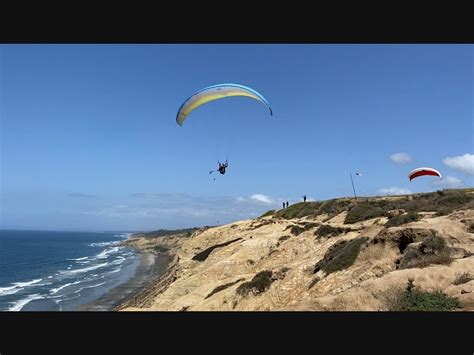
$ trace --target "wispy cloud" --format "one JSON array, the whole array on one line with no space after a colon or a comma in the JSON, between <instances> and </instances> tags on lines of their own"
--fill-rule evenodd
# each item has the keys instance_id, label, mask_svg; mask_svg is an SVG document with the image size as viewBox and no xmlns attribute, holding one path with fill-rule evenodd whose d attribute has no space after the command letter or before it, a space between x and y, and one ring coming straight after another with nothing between
<instances>
[{"instance_id":1,"label":"wispy cloud","mask_svg":"<svg viewBox=\"0 0 474 355\"><path fill-rule=\"evenodd\" d=\"M93 211L84 212L84 214L89 215L100 216L110 218L152 218L154 219L162 217L166 217L166 215L177 215L183 217L204 217L216 215L215 211L208 209L195 209L191 207L173 208L147 207L135 207L124 205L117 205L109 207L101 208L97 210Z\"/></svg>"},{"instance_id":2,"label":"wispy cloud","mask_svg":"<svg viewBox=\"0 0 474 355\"><path fill-rule=\"evenodd\" d=\"M443 163L447 166L451 168L462 172L469 175L474 175L474 154L472 154L466 153L466 154L459 156L451 157L447 157L443 159Z\"/></svg>"},{"instance_id":3,"label":"wispy cloud","mask_svg":"<svg viewBox=\"0 0 474 355\"><path fill-rule=\"evenodd\" d=\"M183 193L137 193L130 196L127 204L104 206L82 213L90 216L94 216L106 218L136 220L143 220L143 219L164 221L173 219L198 218L209 220L216 218L221 221L227 219L242 219L254 217L259 215L267 210L269 205L274 203L271 197L261 194L255 194L248 197L212 196L200 196L190 195Z\"/></svg>"},{"instance_id":4,"label":"wispy cloud","mask_svg":"<svg viewBox=\"0 0 474 355\"><path fill-rule=\"evenodd\" d=\"M252 194L251 196L245 197L240 196L236 198L235 199L236 202L240 203L244 203L248 205L270 205L277 204L282 201L284 200L280 198L279 199L271 197L267 195L261 194Z\"/></svg>"},{"instance_id":5,"label":"wispy cloud","mask_svg":"<svg viewBox=\"0 0 474 355\"><path fill-rule=\"evenodd\" d=\"M250 196L250 199L263 204L272 204L273 202L270 197L267 196L262 194L255 194Z\"/></svg>"},{"instance_id":6,"label":"wispy cloud","mask_svg":"<svg viewBox=\"0 0 474 355\"><path fill-rule=\"evenodd\" d=\"M92 195L81 193L70 193L67 195L71 197L88 198L95 198L98 196Z\"/></svg>"},{"instance_id":7,"label":"wispy cloud","mask_svg":"<svg viewBox=\"0 0 474 355\"><path fill-rule=\"evenodd\" d=\"M412 160L411 156L406 153L397 153L390 156L391 161L397 164L407 164L411 162Z\"/></svg>"},{"instance_id":8,"label":"wispy cloud","mask_svg":"<svg viewBox=\"0 0 474 355\"><path fill-rule=\"evenodd\" d=\"M433 185L444 188L460 188L464 186L463 182L459 179L455 177L449 176L447 176L440 180L434 180Z\"/></svg>"},{"instance_id":9,"label":"wispy cloud","mask_svg":"<svg viewBox=\"0 0 474 355\"><path fill-rule=\"evenodd\" d=\"M388 188L384 188L377 190L377 193L383 195L401 195L410 194L412 193L409 189L405 188L394 187L390 187Z\"/></svg>"}]
</instances>

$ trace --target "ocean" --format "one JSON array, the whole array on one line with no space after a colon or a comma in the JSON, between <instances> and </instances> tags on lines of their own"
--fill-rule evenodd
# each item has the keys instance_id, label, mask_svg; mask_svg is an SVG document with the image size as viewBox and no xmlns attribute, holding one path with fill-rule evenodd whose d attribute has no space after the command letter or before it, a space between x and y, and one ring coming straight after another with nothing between
<instances>
[{"instance_id":1,"label":"ocean","mask_svg":"<svg viewBox=\"0 0 474 355\"><path fill-rule=\"evenodd\" d=\"M22 230L0 230L0 311L74 311L80 306L102 297L112 288L130 279L134 274L139 262L139 256L131 248L119 246L119 243L129 237L128 233L93 232L28 231Z\"/></svg>"}]
</instances>

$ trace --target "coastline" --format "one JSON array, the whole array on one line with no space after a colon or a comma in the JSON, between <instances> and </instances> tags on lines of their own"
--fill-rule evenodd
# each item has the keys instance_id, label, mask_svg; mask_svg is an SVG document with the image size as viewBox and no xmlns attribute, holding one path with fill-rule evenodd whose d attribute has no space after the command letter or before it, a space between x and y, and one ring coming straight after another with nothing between
<instances>
[{"instance_id":1,"label":"coastline","mask_svg":"<svg viewBox=\"0 0 474 355\"><path fill-rule=\"evenodd\" d=\"M130 235L128 239L122 242L121 245L131 248L140 255L140 260L134 275L130 279L108 291L105 295L98 299L84 305L78 307L77 311L119 311L126 310L131 308L138 309L150 307L156 295L164 291L177 278L178 264L179 258L177 254L181 247L182 243L190 238L196 231L199 233L208 228L196 228L192 229L188 229L169 231L160 231L145 233L138 233Z\"/></svg>"},{"instance_id":2,"label":"coastline","mask_svg":"<svg viewBox=\"0 0 474 355\"><path fill-rule=\"evenodd\" d=\"M136 250L140 255L140 262L134 274L130 279L123 283L118 285L110 290L103 296L98 299L83 305L77 308L76 311L113 311L118 307L127 302L149 286L155 280L164 274L167 270L172 259L170 256L163 254L158 254Z\"/></svg>"}]
</instances>

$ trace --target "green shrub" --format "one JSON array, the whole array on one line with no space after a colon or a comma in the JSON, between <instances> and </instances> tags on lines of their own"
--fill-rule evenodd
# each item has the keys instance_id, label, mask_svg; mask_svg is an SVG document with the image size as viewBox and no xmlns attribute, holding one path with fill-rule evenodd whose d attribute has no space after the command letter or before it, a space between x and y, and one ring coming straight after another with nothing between
<instances>
[{"instance_id":1,"label":"green shrub","mask_svg":"<svg viewBox=\"0 0 474 355\"><path fill-rule=\"evenodd\" d=\"M447 248L446 247L446 241L442 238L436 235L430 235L424 239L420 247L420 248L424 254L441 252L442 251Z\"/></svg>"},{"instance_id":2,"label":"green shrub","mask_svg":"<svg viewBox=\"0 0 474 355\"><path fill-rule=\"evenodd\" d=\"M164 253L168 251L168 249L164 247L160 246L155 246L154 245L153 250L160 253Z\"/></svg>"},{"instance_id":3,"label":"green shrub","mask_svg":"<svg viewBox=\"0 0 474 355\"><path fill-rule=\"evenodd\" d=\"M453 259L444 239L436 235L431 235L424 240L417 249L410 249L406 252L404 254L398 266L399 269L416 268L414 267L422 268L434 264L442 264L449 265Z\"/></svg>"},{"instance_id":4,"label":"green shrub","mask_svg":"<svg viewBox=\"0 0 474 355\"><path fill-rule=\"evenodd\" d=\"M453 211L452 210L451 208L443 207L439 209L438 209L435 215L439 217L440 216L444 216L449 214Z\"/></svg>"},{"instance_id":5,"label":"green shrub","mask_svg":"<svg viewBox=\"0 0 474 355\"><path fill-rule=\"evenodd\" d=\"M319 277L315 277L310 283L308 287L308 291L310 289L320 281L320 278Z\"/></svg>"},{"instance_id":6,"label":"green shrub","mask_svg":"<svg viewBox=\"0 0 474 355\"><path fill-rule=\"evenodd\" d=\"M405 291L398 291L393 298L387 300L389 311L426 311L431 312L450 311L461 306L458 299L447 295L443 292L439 290L438 291L430 292L419 290L414 284L412 279L409 279Z\"/></svg>"},{"instance_id":7,"label":"green shrub","mask_svg":"<svg viewBox=\"0 0 474 355\"><path fill-rule=\"evenodd\" d=\"M407 201L399 206L407 211L416 212L424 211L427 212L437 212L438 216L446 215L458 209L462 209L469 208L470 203L474 201L474 197L465 190L444 190L441 192L427 193L415 195L412 201Z\"/></svg>"},{"instance_id":8,"label":"green shrub","mask_svg":"<svg viewBox=\"0 0 474 355\"><path fill-rule=\"evenodd\" d=\"M417 251L411 250L407 252L400 262L398 269L419 268L423 268L432 265L436 264L440 264L449 265L453 260L450 255L449 251L444 251L438 254L434 254L426 255L421 254Z\"/></svg>"},{"instance_id":9,"label":"green shrub","mask_svg":"<svg viewBox=\"0 0 474 355\"><path fill-rule=\"evenodd\" d=\"M275 212L275 210L270 210L266 212L259 217L257 218L261 218L269 216L274 214Z\"/></svg>"},{"instance_id":10,"label":"green shrub","mask_svg":"<svg viewBox=\"0 0 474 355\"><path fill-rule=\"evenodd\" d=\"M416 221L418 221L421 217L418 213L414 212L410 212L407 214L391 217L388 222L385 225L386 228L390 227L397 226Z\"/></svg>"},{"instance_id":11,"label":"green shrub","mask_svg":"<svg viewBox=\"0 0 474 355\"><path fill-rule=\"evenodd\" d=\"M217 293L226 289L244 280L245 279L238 279L236 281L224 284L217 287L206 296L205 299L206 299Z\"/></svg>"},{"instance_id":12,"label":"green shrub","mask_svg":"<svg viewBox=\"0 0 474 355\"><path fill-rule=\"evenodd\" d=\"M251 281L246 282L240 285L236 290L237 294L242 296L246 296L250 293L257 295L264 292L269 288L273 281L272 276L272 271L266 270L256 274Z\"/></svg>"},{"instance_id":13,"label":"green shrub","mask_svg":"<svg viewBox=\"0 0 474 355\"><path fill-rule=\"evenodd\" d=\"M468 228L468 232L470 233L474 233L474 223L470 223L470 224Z\"/></svg>"},{"instance_id":14,"label":"green shrub","mask_svg":"<svg viewBox=\"0 0 474 355\"><path fill-rule=\"evenodd\" d=\"M327 214L331 217L336 215L346 210L348 206L352 203L350 200L332 199L333 200L324 201L319 210L318 209L318 214Z\"/></svg>"},{"instance_id":15,"label":"green shrub","mask_svg":"<svg viewBox=\"0 0 474 355\"><path fill-rule=\"evenodd\" d=\"M374 218L383 216L385 210L380 207L375 207L368 203L360 203L351 208L346 216L344 223L349 224L367 220Z\"/></svg>"},{"instance_id":16,"label":"green shrub","mask_svg":"<svg viewBox=\"0 0 474 355\"><path fill-rule=\"evenodd\" d=\"M459 275L457 275L457 276L453 283L454 285L458 285L466 283L472 281L470 280L474 280L474 278L469 272L465 272Z\"/></svg>"},{"instance_id":17,"label":"green shrub","mask_svg":"<svg viewBox=\"0 0 474 355\"><path fill-rule=\"evenodd\" d=\"M303 227L296 225L291 226L290 233L296 236L317 226L319 225L315 223L306 223Z\"/></svg>"},{"instance_id":18,"label":"green shrub","mask_svg":"<svg viewBox=\"0 0 474 355\"><path fill-rule=\"evenodd\" d=\"M348 210L348 215L345 223L352 223L382 216L382 211L386 211L394 209L403 209L408 212L436 212L440 215L448 214L456 210L474 208L474 195L468 193L467 189L452 190L446 189L445 190L408 196L402 199L374 199L360 198L355 202L348 199L333 199L321 202L305 202L297 203L274 213L272 217L288 219L300 218L308 216L315 217L327 213L329 219L344 211Z\"/></svg>"},{"instance_id":19,"label":"green shrub","mask_svg":"<svg viewBox=\"0 0 474 355\"><path fill-rule=\"evenodd\" d=\"M364 238L359 238L348 241L342 241L337 243L330 247L324 256L315 266L314 273L318 272L319 270L323 270L328 275L333 272L339 271L348 268L353 265L356 260L359 253L361 247L369 238L363 237Z\"/></svg>"},{"instance_id":20,"label":"green shrub","mask_svg":"<svg viewBox=\"0 0 474 355\"><path fill-rule=\"evenodd\" d=\"M223 243L212 246L201 252L195 255L192 259L193 260L199 261L203 261L207 259L207 258L214 249L226 246L237 241L243 239L241 238L236 238L236 239Z\"/></svg>"},{"instance_id":21,"label":"green shrub","mask_svg":"<svg viewBox=\"0 0 474 355\"><path fill-rule=\"evenodd\" d=\"M348 206L352 203L350 200L344 199L333 199L322 202L303 202L297 203L288 207L289 208L282 209L275 213L273 217L277 217L287 219L300 218L310 216L315 217L322 214L327 214L332 217L346 210Z\"/></svg>"},{"instance_id":22,"label":"green shrub","mask_svg":"<svg viewBox=\"0 0 474 355\"><path fill-rule=\"evenodd\" d=\"M277 280L281 280L284 279L287 273L287 272L291 269L287 267L283 267L277 271L273 273L271 277L273 281Z\"/></svg>"},{"instance_id":23,"label":"green shrub","mask_svg":"<svg viewBox=\"0 0 474 355\"><path fill-rule=\"evenodd\" d=\"M278 217L286 219L300 218L312 215L316 215L319 208L322 204L322 202L301 202L292 205L287 208L280 210L274 214L274 217Z\"/></svg>"},{"instance_id":24,"label":"green shrub","mask_svg":"<svg viewBox=\"0 0 474 355\"><path fill-rule=\"evenodd\" d=\"M323 224L315 231L314 235L319 237L323 237L339 235L339 234L351 231L353 229L348 228L336 227L330 226L332 225Z\"/></svg>"},{"instance_id":25,"label":"green shrub","mask_svg":"<svg viewBox=\"0 0 474 355\"><path fill-rule=\"evenodd\" d=\"M201 228L196 227L195 228L191 228L172 230L160 229L160 230L144 233L139 233L135 235L141 236L147 238L153 238L166 236L171 235L184 234L188 233L192 234L195 231L199 230Z\"/></svg>"}]
</instances>

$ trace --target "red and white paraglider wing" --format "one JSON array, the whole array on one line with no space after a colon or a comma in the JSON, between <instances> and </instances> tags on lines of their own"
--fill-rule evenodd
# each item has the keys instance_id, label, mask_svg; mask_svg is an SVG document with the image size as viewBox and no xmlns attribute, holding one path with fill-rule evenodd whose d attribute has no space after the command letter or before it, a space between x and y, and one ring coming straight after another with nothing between
<instances>
[{"instance_id":1,"label":"red and white paraglider wing","mask_svg":"<svg viewBox=\"0 0 474 355\"><path fill-rule=\"evenodd\" d=\"M441 174L438 170L431 168L426 167L422 167L420 168L419 168L412 170L408 176L410 181L417 177L429 175L432 176L438 176L441 180L442 176Z\"/></svg>"}]
</instances>

